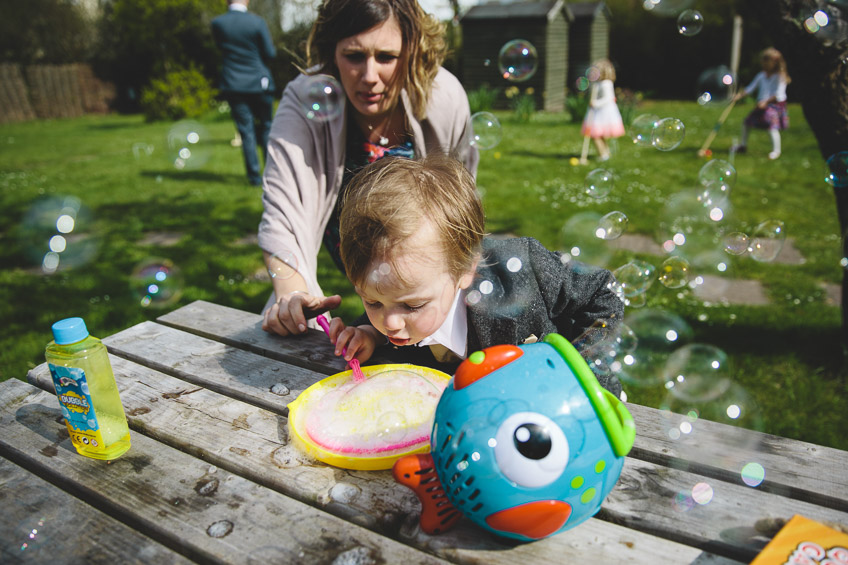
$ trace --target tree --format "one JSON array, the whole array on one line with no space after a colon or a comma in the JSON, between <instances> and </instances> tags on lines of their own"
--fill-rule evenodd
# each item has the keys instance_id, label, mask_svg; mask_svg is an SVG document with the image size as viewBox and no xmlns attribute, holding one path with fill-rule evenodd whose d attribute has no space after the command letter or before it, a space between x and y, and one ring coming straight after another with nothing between
<instances>
[{"instance_id":1,"label":"tree","mask_svg":"<svg viewBox=\"0 0 848 565\"><path fill-rule=\"evenodd\" d=\"M848 3L842 0L748 0L744 7L751 15L758 18L770 36L775 47L784 55L792 81L793 97L800 101L804 116L815 136L822 156L825 160L842 151L848 150L848 45ZM848 187L836 182L833 187L842 237L846 234L848 224ZM842 348L848 352L848 270L843 273L842 294Z\"/></svg>"},{"instance_id":2,"label":"tree","mask_svg":"<svg viewBox=\"0 0 848 565\"><path fill-rule=\"evenodd\" d=\"M92 42L92 26L81 9L74 4L60 0L28 0L24 2L8 2L3 5L3 17L0 21L0 60L26 65L35 64L55 64L74 63L87 60Z\"/></svg>"},{"instance_id":3,"label":"tree","mask_svg":"<svg viewBox=\"0 0 848 565\"><path fill-rule=\"evenodd\" d=\"M210 29L211 19L226 10L226 0L116 0L106 4L101 26L98 66L101 71L118 85L121 94L126 96L125 102L134 102L141 89L155 77L164 76L167 72L196 66L208 77L214 77L218 67L218 55Z\"/></svg>"},{"instance_id":4,"label":"tree","mask_svg":"<svg viewBox=\"0 0 848 565\"><path fill-rule=\"evenodd\" d=\"M696 100L699 94L697 89L698 79L703 71L729 65L734 16L743 0L717 0L696 3L690 0L685 6L696 7L703 17L703 28L694 36L683 36L678 28L676 11L658 13L645 9L643 0L606 0L610 13L610 58L616 66L616 85L645 93L648 97L659 98ZM761 26L756 18L746 19L739 76L752 78L759 69L758 53L763 42Z\"/></svg>"}]
</instances>

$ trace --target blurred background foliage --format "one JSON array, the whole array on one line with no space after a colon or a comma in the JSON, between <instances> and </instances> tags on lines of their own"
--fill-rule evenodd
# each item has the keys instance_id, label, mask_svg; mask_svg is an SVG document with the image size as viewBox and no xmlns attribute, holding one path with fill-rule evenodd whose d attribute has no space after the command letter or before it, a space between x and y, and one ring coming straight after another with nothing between
<instances>
[{"instance_id":1,"label":"blurred background foliage","mask_svg":"<svg viewBox=\"0 0 848 565\"><path fill-rule=\"evenodd\" d=\"M117 85L116 110L128 113L141 111L141 93L155 81L172 84L175 92L193 92L197 84L175 84L178 77L197 78L184 72L195 68L213 88L218 84L219 57L209 27L212 18L226 10L226 0L112 0L99 2L100 8L84 8L89 4L65 0L29 0L25 2L7 2L0 26L0 61L25 65L38 64L91 63L100 78ZM611 15L610 56L617 69L616 87L642 92L647 97L659 99L694 99L696 94L693 90L699 73L705 68L729 63L734 14L743 16L744 28L739 74L742 83L749 81L759 69L759 52L771 43L754 14L750 2L743 0L716 0L697 4L705 19L697 41L675 42L675 49L665 48L680 35L673 18L661 17L642 9L643 0L606 0ZM266 19L279 53L272 66L279 97L285 86L305 64L305 44L310 24L291 22L284 28L281 19L288 3L293 5L299 0L252 0L249 9ZM461 24L447 21L447 37L452 51L444 66L461 76L457 54L462 44Z\"/></svg>"}]
</instances>

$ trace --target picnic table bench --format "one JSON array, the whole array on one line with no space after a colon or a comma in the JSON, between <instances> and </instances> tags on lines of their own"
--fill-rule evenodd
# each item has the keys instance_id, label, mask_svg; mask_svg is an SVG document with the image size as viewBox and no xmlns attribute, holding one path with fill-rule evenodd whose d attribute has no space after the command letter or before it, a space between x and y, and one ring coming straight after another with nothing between
<instances>
[{"instance_id":1,"label":"picnic table bench","mask_svg":"<svg viewBox=\"0 0 848 565\"><path fill-rule=\"evenodd\" d=\"M419 503L413 492L393 481L390 471L355 471L336 468L310 459L287 441L287 404L313 383L347 368L321 331L297 338L283 338L262 332L260 315L198 301L103 339L108 349L131 430L132 449L111 463L78 456L69 439L46 363L29 371L26 383L14 378L0 384L0 537L3 541L0 562L89 563L435 563L676 563L725 564L750 562L783 523L797 513L824 523L848 525L848 452L756 432L757 452L733 451L715 462L688 465L664 430L659 410L627 403L636 423L636 440L617 485L596 516L570 530L532 543L518 543L490 534L463 517L454 529L434 537L419 530ZM765 479L754 488L740 480L741 466L754 460L765 469ZM713 493L707 504L679 504L697 484L707 484ZM720 442L723 426L716 424L709 429Z\"/></svg>"}]
</instances>

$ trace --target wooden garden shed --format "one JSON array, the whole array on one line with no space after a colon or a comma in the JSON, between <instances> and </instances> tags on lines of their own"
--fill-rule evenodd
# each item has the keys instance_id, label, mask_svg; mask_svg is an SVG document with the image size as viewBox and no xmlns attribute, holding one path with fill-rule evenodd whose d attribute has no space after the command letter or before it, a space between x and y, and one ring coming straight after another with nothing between
<instances>
[{"instance_id":1,"label":"wooden garden shed","mask_svg":"<svg viewBox=\"0 0 848 565\"><path fill-rule=\"evenodd\" d=\"M571 3L566 4L573 17L569 31L568 50L568 70L567 81L569 90L573 91L578 78L584 75L587 68L595 61L602 58L609 58L609 44L610 12L604 1L594 2Z\"/></svg>"},{"instance_id":2,"label":"wooden garden shed","mask_svg":"<svg viewBox=\"0 0 848 565\"><path fill-rule=\"evenodd\" d=\"M507 102L502 91L513 85L521 89L522 93L531 87L538 107L547 111L562 111L564 107L566 82L568 75L569 26L572 16L564 0L551 0L540 2L487 3L472 7L461 19L463 43L461 55L461 79L466 90L470 92L484 85L502 90L497 106L503 107ZM536 49L538 56L536 72L526 80L514 82L503 77L498 64L498 55L503 45L514 39L528 40Z\"/></svg>"}]
</instances>

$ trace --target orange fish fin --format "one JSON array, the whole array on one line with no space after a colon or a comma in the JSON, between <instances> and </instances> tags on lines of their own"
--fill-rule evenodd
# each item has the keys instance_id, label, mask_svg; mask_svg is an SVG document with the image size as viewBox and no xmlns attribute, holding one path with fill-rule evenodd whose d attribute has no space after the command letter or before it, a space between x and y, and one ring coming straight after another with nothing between
<instances>
[{"instance_id":1,"label":"orange fish fin","mask_svg":"<svg viewBox=\"0 0 848 565\"><path fill-rule=\"evenodd\" d=\"M437 476L432 456L428 454L415 454L402 457L396 461L393 467L393 474L396 481L412 489L420 500L422 507L420 522L421 529L428 534L437 534L449 530L460 518L461 514L450 502Z\"/></svg>"}]
</instances>

